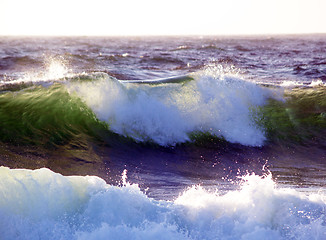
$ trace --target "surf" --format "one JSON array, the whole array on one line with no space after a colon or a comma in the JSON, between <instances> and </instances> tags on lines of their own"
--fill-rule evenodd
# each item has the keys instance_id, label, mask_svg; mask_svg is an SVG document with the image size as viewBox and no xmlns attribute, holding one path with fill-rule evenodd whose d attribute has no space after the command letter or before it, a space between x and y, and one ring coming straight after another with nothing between
<instances>
[{"instance_id":1,"label":"surf","mask_svg":"<svg viewBox=\"0 0 326 240\"><path fill-rule=\"evenodd\" d=\"M33 239L37 238L56 239L100 239L104 238L115 239L198 239L270 239L324 239L326 235L325 222L325 195L321 193L311 193L306 195L293 189L277 187L270 174L264 176L250 175L243 176L239 184L240 189L224 193L219 192L218 187L213 191L209 191L200 186L194 186L184 190L176 199L168 201L157 200L147 197L145 193L141 191L138 185L127 182L125 171L119 187L106 184L104 180L94 176L63 176L46 168L35 170L0 168L0 215L2 220L0 224L1 236L5 239Z\"/></svg>"},{"instance_id":2,"label":"surf","mask_svg":"<svg viewBox=\"0 0 326 240\"><path fill-rule=\"evenodd\" d=\"M84 142L88 139L109 139L104 135L111 136L118 135L136 142L151 143L167 147L194 141L208 141L212 138L217 138L227 142L247 146L260 147L267 143L283 140L302 142L312 136L322 144L323 136L317 132L325 128L325 87L315 84L310 87L285 90L281 87L261 85L247 80L237 71L221 66L208 66L203 70L186 75L148 80L120 80L105 73L89 73L73 74L57 62L49 64L48 73L38 74L39 78L25 78L7 82L2 86L0 119L2 119L1 138L3 142L20 143L43 143L51 145L62 145L81 135ZM315 109L310 111L303 109ZM60 76L60 78L50 76Z\"/></svg>"},{"instance_id":3,"label":"surf","mask_svg":"<svg viewBox=\"0 0 326 240\"><path fill-rule=\"evenodd\" d=\"M219 38L215 37L193 38L24 38L2 39L0 79L0 162L4 167L0 167L0 238L9 239L273 239L325 239L325 149L326 123L324 57L320 49L325 42L323 37L275 37L268 39L264 36L257 38Z\"/></svg>"},{"instance_id":4,"label":"surf","mask_svg":"<svg viewBox=\"0 0 326 240\"><path fill-rule=\"evenodd\" d=\"M120 81L108 76L100 81L92 82L72 83L67 85L68 92L77 94L94 112L100 120L108 123L113 131L127 137L131 137L137 141L151 141L160 145L169 146L190 141L190 135L197 133L208 133L212 136L220 137L230 142L253 146L262 146L265 139L263 132L255 124L251 119L250 107L262 105L271 93L268 89L262 88L253 83L244 80L238 76L216 73L217 75L202 73L196 75L192 75L193 81L189 81L189 77L180 77L140 82L152 84L142 84L132 81ZM183 84L177 84L180 80ZM155 81L156 85L152 85Z\"/></svg>"}]
</instances>

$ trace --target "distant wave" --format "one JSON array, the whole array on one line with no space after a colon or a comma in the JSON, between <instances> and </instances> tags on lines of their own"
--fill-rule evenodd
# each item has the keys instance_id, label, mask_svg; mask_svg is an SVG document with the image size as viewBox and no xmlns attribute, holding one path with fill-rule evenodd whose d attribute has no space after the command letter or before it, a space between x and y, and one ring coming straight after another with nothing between
<instances>
[{"instance_id":1,"label":"distant wave","mask_svg":"<svg viewBox=\"0 0 326 240\"><path fill-rule=\"evenodd\" d=\"M154 63L165 64L174 64L185 65L185 63L180 59L169 55L163 56L165 55L160 55L158 56L142 56L141 58L141 62L148 62L152 64Z\"/></svg>"},{"instance_id":2,"label":"distant wave","mask_svg":"<svg viewBox=\"0 0 326 240\"><path fill-rule=\"evenodd\" d=\"M9 70L12 68L25 68L33 66L33 67L37 66L41 66L43 62L33 58L29 56L5 56L7 57L2 57L0 60L0 66L1 70Z\"/></svg>"}]
</instances>

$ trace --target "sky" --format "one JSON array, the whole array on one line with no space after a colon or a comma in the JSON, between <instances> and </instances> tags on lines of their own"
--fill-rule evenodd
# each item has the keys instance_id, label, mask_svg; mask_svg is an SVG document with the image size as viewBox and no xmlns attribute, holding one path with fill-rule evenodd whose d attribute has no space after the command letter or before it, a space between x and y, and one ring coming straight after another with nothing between
<instances>
[{"instance_id":1,"label":"sky","mask_svg":"<svg viewBox=\"0 0 326 240\"><path fill-rule=\"evenodd\" d=\"M0 35L100 35L108 35L112 36L119 35L216 35L286 34L301 33L326 33L326 0L195 0L86 0L0 0Z\"/></svg>"}]
</instances>

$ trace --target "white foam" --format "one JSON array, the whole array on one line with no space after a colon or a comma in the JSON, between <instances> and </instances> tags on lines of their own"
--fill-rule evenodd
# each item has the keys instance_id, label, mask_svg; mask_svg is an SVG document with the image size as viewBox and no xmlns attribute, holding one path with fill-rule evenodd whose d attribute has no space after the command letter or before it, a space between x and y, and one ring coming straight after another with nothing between
<instances>
[{"instance_id":1,"label":"white foam","mask_svg":"<svg viewBox=\"0 0 326 240\"><path fill-rule=\"evenodd\" d=\"M209 192L199 186L195 186L187 190L175 201L157 201L149 198L143 193L136 184L126 184L120 187L106 185L104 181L96 177L89 176L85 177L77 176L64 177L47 169L31 170L12 170L1 166L0 171L0 225L1 239L131 239L274 239L316 239L323 240L326 236L326 221L325 217L326 201L326 195L319 193L305 195L293 189L277 188L270 175L265 177L261 177L254 175L244 177L244 182L239 191L231 191L224 195L217 192Z\"/></svg>"},{"instance_id":2,"label":"white foam","mask_svg":"<svg viewBox=\"0 0 326 240\"><path fill-rule=\"evenodd\" d=\"M23 76L19 78L14 80L10 80L0 81L0 84L11 84L32 83L44 83L62 80L62 79L72 77L75 75L72 72L67 66L64 59L62 58L58 58L50 57L44 60L44 69L36 71L32 70L32 69L24 74Z\"/></svg>"},{"instance_id":3,"label":"white foam","mask_svg":"<svg viewBox=\"0 0 326 240\"><path fill-rule=\"evenodd\" d=\"M293 81L285 81L281 83L280 86L287 88L296 87L300 87L305 86L304 83L303 82ZM326 85L322 80L318 79L316 80L312 80L310 84L306 85L306 86L311 87L326 86Z\"/></svg>"},{"instance_id":4,"label":"white foam","mask_svg":"<svg viewBox=\"0 0 326 240\"><path fill-rule=\"evenodd\" d=\"M289 81L284 81L279 85L286 88L287 88L299 86L303 86L303 83L302 82L287 80Z\"/></svg>"},{"instance_id":5,"label":"white foam","mask_svg":"<svg viewBox=\"0 0 326 240\"><path fill-rule=\"evenodd\" d=\"M210 133L219 137L223 137L230 142L253 146L262 146L265 139L264 130L257 127L252 118L251 109L264 104L266 99L271 96L269 90L250 82L246 81L238 74L222 71L220 67L212 67L194 75L195 80L184 84L164 84L156 86L131 84L122 84L118 80L108 77L99 81L71 83L67 86L70 93L78 94L92 109L100 120L108 122L111 129L117 133L134 138L139 141L153 141L161 145L173 145L189 140L189 134L196 132Z\"/></svg>"},{"instance_id":6,"label":"white foam","mask_svg":"<svg viewBox=\"0 0 326 240\"><path fill-rule=\"evenodd\" d=\"M313 81L308 85L311 87L326 86L326 83L323 83L323 81L319 79L315 80L311 80Z\"/></svg>"}]
</instances>

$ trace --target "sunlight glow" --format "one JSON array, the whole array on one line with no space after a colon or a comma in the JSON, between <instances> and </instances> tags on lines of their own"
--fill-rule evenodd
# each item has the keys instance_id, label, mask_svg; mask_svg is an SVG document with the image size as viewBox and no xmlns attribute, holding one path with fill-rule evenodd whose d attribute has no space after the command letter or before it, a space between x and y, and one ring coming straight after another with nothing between
<instances>
[{"instance_id":1,"label":"sunlight glow","mask_svg":"<svg viewBox=\"0 0 326 240\"><path fill-rule=\"evenodd\" d=\"M0 35L181 35L248 34L289 33L326 33L326 16L323 12L326 8L326 0L276 0L272 1L250 0L209 0L195 1L181 0L177 1L169 0L160 1L140 0L136 1L132 0L111 1L99 0L86 1L82 0L58 0L54 1L34 0L0 0Z\"/></svg>"}]
</instances>

